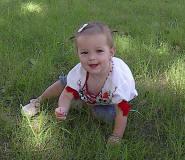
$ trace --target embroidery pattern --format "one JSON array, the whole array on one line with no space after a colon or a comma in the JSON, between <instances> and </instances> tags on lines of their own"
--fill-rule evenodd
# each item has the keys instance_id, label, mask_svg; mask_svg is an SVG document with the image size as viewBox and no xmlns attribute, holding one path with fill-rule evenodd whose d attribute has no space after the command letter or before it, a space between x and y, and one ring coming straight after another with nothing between
<instances>
[{"instance_id":1,"label":"embroidery pattern","mask_svg":"<svg viewBox=\"0 0 185 160\"><path fill-rule=\"evenodd\" d=\"M111 100L112 100L112 96L111 91L110 91L103 93L102 94L102 90L97 97L94 97L90 95L87 93L85 85L80 89L79 94L80 98L87 103L92 104L103 104L107 105L105 104L110 104Z\"/></svg>"},{"instance_id":2,"label":"embroidery pattern","mask_svg":"<svg viewBox=\"0 0 185 160\"><path fill-rule=\"evenodd\" d=\"M103 93L101 89L100 93L96 96L90 95L88 92L88 87L86 83L88 78L88 74L87 72L86 79L85 85L84 83L82 87L82 81L80 80L79 79L77 83L79 87L80 88L79 93L80 98L87 103L92 104L101 104L106 105L111 103L112 101L112 99L117 89L117 87L116 85L113 91L109 90ZM112 59L111 58L112 67L107 77L108 78L110 73L113 71L114 64Z\"/></svg>"}]
</instances>

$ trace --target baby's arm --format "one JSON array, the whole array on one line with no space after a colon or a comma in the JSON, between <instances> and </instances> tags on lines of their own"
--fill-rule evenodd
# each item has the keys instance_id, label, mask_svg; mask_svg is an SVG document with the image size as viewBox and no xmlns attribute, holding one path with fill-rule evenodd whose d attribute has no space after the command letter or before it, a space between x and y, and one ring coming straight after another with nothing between
<instances>
[{"instance_id":1,"label":"baby's arm","mask_svg":"<svg viewBox=\"0 0 185 160\"><path fill-rule=\"evenodd\" d=\"M58 104L58 108L55 109L55 115L57 119L61 120L65 120L69 109L70 107L71 101L73 98L73 93L66 91L66 89L64 89L59 98Z\"/></svg>"},{"instance_id":2,"label":"baby's arm","mask_svg":"<svg viewBox=\"0 0 185 160\"><path fill-rule=\"evenodd\" d=\"M127 121L127 116L123 116L123 112L117 105L115 106L116 112L115 123L114 127L113 134L121 138L122 138L126 127Z\"/></svg>"},{"instance_id":3,"label":"baby's arm","mask_svg":"<svg viewBox=\"0 0 185 160\"><path fill-rule=\"evenodd\" d=\"M116 112L115 122L114 126L113 135L109 137L108 142L109 143L118 143L119 141L123 136L127 123L127 116L123 116L123 112L117 105L115 106Z\"/></svg>"}]
</instances>

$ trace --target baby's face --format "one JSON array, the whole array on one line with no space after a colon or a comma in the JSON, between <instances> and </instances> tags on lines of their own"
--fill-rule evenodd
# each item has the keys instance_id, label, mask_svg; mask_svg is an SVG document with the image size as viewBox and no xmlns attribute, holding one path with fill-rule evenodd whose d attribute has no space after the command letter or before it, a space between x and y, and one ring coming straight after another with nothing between
<instances>
[{"instance_id":1,"label":"baby's face","mask_svg":"<svg viewBox=\"0 0 185 160\"><path fill-rule=\"evenodd\" d=\"M105 34L89 34L87 35L82 35L78 37L76 41L77 45L77 50L80 61L84 69L90 73L88 74L94 74L99 75L97 74L102 74L106 73L109 69L110 65L110 60L112 56L114 56L115 51L114 47L110 48L108 45L107 40L107 38Z\"/></svg>"}]
</instances>

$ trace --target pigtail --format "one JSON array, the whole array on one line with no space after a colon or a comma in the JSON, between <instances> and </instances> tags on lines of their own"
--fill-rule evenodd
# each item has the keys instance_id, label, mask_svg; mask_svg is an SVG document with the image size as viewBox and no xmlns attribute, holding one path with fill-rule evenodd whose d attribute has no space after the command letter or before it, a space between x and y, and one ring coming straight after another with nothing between
<instances>
[{"instance_id":1,"label":"pigtail","mask_svg":"<svg viewBox=\"0 0 185 160\"><path fill-rule=\"evenodd\" d=\"M111 33L114 34L112 33L117 33L121 35L128 35L128 33L126 32L116 30L112 30Z\"/></svg>"},{"instance_id":2,"label":"pigtail","mask_svg":"<svg viewBox=\"0 0 185 160\"><path fill-rule=\"evenodd\" d=\"M66 42L68 42L75 39L75 36L74 35L66 39Z\"/></svg>"}]
</instances>

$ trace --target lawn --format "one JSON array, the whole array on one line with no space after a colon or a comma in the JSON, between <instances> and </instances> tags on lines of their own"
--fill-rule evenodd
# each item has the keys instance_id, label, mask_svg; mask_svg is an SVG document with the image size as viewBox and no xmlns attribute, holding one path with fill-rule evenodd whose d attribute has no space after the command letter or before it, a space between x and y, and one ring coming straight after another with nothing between
<instances>
[{"instance_id":1,"label":"lawn","mask_svg":"<svg viewBox=\"0 0 185 160\"><path fill-rule=\"evenodd\" d=\"M105 1L95 0L2 0L0 2L0 159L4 160L21 159L49 159L58 160L62 159L67 160L91 159L120 160L144 160L181 160L185 159L185 112L185 1L183 0L108 0ZM54 115L54 110L57 106L57 99L48 101L41 106L40 113L34 117L30 118L22 116L20 112L21 106L27 104L29 100L38 96L51 84L57 80L62 73L67 74L72 67L79 62L75 52L74 42L66 42L67 38L73 35L76 30L83 24L89 21L101 21L105 23L113 30L119 30L126 34L114 34L116 50L116 56L122 58L129 66L135 78L136 86L139 96L131 102L132 110L129 114L128 119L128 124L120 146L111 147L106 145L107 138L111 133L113 126L100 123L92 118L88 110L84 108L80 109L71 109L67 120L63 122L57 121Z\"/></svg>"}]
</instances>

